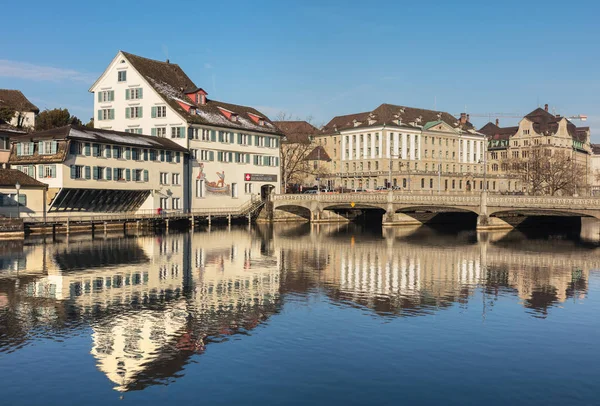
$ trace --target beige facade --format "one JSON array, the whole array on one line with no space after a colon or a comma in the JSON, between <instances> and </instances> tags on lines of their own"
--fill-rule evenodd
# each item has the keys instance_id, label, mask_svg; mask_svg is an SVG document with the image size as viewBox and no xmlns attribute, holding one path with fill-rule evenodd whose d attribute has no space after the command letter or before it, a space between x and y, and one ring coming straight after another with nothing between
<instances>
[{"instance_id":1,"label":"beige facade","mask_svg":"<svg viewBox=\"0 0 600 406\"><path fill-rule=\"evenodd\" d=\"M402 190L448 191L465 192L483 189L485 144L484 136L473 130L465 114L458 120L446 113L440 113L428 110L406 108L397 106L383 105L362 118L355 118L344 126L345 116L334 118L317 138L317 143L325 148L332 160L328 165L330 174L325 176L329 189L335 189L342 185L346 189L376 190L391 187Z\"/></svg>"},{"instance_id":2,"label":"beige facade","mask_svg":"<svg viewBox=\"0 0 600 406\"><path fill-rule=\"evenodd\" d=\"M48 185L47 204L48 217L73 211L91 213L130 211L153 213L160 208L167 210L184 210L187 190L185 182L187 150L168 140L138 135L68 126L60 128L13 138L10 162L12 167ZM42 212L32 212L30 216L41 216Z\"/></svg>"},{"instance_id":3,"label":"beige facade","mask_svg":"<svg viewBox=\"0 0 600 406\"><path fill-rule=\"evenodd\" d=\"M566 118L549 114L547 104L545 109L538 108L520 120L518 126L503 128L490 123L479 130L488 137L487 171L492 187L488 190L502 192L519 192L528 193L527 181L510 170L512 162L527 162L537 150L543 150L548 157L558 153L563 154L574 160L581 169L584 179L580 180L581 185L589 185L593 171L590 158L591 154L590 131L588 127L577 127ZM578 193L587 193L588 187L584 186Z\"/></svg>"}]
</instances>

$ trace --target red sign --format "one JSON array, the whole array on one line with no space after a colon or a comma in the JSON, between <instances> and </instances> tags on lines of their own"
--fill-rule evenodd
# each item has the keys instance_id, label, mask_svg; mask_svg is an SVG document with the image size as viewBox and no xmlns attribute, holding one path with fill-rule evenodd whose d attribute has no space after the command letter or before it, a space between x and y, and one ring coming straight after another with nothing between
<instances>
[{"instance_id":1,"label":"red sign","mask_svg":"<svg viewBox=\"0 0 600 406\"><path fill-rule=\"evenodd\" d=\"M247 173L246 175L245 173L245 180L247 181L251 181L251 174Z\"/></svg>"}]
</instances>

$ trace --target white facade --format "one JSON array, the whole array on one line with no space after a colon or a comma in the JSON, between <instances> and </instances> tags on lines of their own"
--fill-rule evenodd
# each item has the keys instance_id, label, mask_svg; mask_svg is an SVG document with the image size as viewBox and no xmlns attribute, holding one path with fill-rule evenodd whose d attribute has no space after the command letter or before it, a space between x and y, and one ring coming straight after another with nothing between
<instances>
[{"instance_id":1,"label":"white facade","mask_svg":"<svg viewBox=\"0 0 600 406\"><path fill-rule=\"evenodd\" d=\"M264 128L272 131L261 132L258 125L254 125L240 114L240 118L234 122L225 114L231 108L228 104L224 114L205 113L195 109L196 103L182 95L174 96L180 90L141 74L125 53L120 52L89 91L94 92L94 124L96 128L124 131L169 138L183 147L190 149L189 167L185 169L189 175L189 203L192 210L206 208L237 208L249 202L252 195L265 194L272 190L279 194L279 162L280 158L279 137L271 123L266 123ZM210 118L215 124L196 124L191 114ZM148 63L169 68L175 65L143 59ZM189 110L189 114L178 110L173 106L174 102ZM236 123L249 122L246 128L236 128ZM218 106L220 102L208 101Z\"/></svg>"}]
</instances>

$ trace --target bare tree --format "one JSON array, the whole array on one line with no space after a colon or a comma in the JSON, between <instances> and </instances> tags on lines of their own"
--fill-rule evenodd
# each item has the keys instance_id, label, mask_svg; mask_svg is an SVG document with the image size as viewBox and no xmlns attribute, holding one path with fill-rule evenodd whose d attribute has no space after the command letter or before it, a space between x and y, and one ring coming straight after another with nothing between
<instances>
[{"instance_id":1,"label":"bare tree","mask_svg":"<svg viewBox=\"0 0 600 406\"><path fill-rule=\"evenodd\" d=\"M314 148L311 138L312 133L300 133L296 134L288 134L289 138L281 143L281 151L280 164L282 188L285 192L291 185L304 183L309 175L313 172L305 158ZM277 121L292 121L292 115L281 111L276 117ZM309 116L305 121L309 122L313 118ZM295 121L301 121L299 118Z\"/></svg>"},{"instance_id":2,"label":"bare tree","mask_svg":"<svg viewBox=\"0 0 600 406\"><path fill-rule=\"evenodd\" d=\"M505 160L502 164L507 172L521 180L526 187L529 194L538 195L565 195L574 194L586 188L586 177L585 166L577 162L573 155L570 151L556 150L543 146L536 146L529 149L521 151L521 158L513 157Z\"/></svg>"}]
</instances>

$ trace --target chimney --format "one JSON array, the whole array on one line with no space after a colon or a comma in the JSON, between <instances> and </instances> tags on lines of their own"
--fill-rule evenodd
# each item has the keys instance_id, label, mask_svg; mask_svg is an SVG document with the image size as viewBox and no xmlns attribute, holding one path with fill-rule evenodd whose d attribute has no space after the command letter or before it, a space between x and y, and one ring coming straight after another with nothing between
<instances>
[{"instance_id":1,"label":"chimney","mask_svg":"<svg viewBox=\"0 0 600 406\"><path fill-rule=\"evenodd\" d=\"M469 122L470 122L470 114L467 114L466 117L466 121Z\"/></svg>"},{"instance_id":2,"label":"chimney","mask_svg":"<svg viewBox=\"0 0 600 406\"><path fill-rule=\"evenodd\" d=\"M500 119L496 118L495 125L499 127L499 120Z\"/></svg>"},{"instance_id":3,"label":"chimney","mask_svg":"<svg viewBox=\"0 0 600 406\"><path fill-rule=\"evenodd\" d=\"M548 103L547 105L546 103L544 108L547 113L548 111L548 107L549 109Z\"/></svg>"},{"instance_id":4,"label":"chimney","mask_svg":"<svg viewBox=\"0 0 600 406\"><path fill-rule=\"evenodd\" d=\"M467 120L467 116L466 113L461 113L460 116L460 124L465 124Z\"/></svg>"},{"instance_id":5,"label":"chimney","mask_svg":"<svg viewBox=\"0 0 600 406\"><path fill-rule=\"evenodd\" d=\"M170 60L168 59L166 59L166 63L169 64L170 62Z\"/></svg>"}]
</instances>

